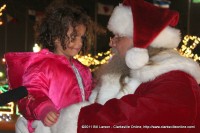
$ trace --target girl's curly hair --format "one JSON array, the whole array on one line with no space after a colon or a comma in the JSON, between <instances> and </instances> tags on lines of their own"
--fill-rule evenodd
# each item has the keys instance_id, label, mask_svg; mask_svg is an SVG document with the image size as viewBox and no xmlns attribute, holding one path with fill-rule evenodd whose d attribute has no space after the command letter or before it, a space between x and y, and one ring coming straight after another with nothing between
<instances>
[{"instance_id":1,"label":"girl's curly hair","mask_svg":"<svg viewBox=\"0 0 200 133\"><path fill-rule=\"evenodd\" d=\"M53 8L49 8L46 12L45 16L42 21L38 26L36 29L37 35L37 42L42 45L43 48L46 48L53 52L55 50L55 46L54 43L55 39L60 39L63 49L66 49L66 43L69 43L70 39L72 36L76 36L76 32L75 27L80 24L82 24L86 26L86 36L92 36L92 29L91 25L93 25L93 23L89 16L85 13L85 11L80 8L76 7L71 7L67 5L61 5L63 6ZM73 28L73 32L69 37L67 34L68 31L70 26L74 27ZM87 39L83 39L83 49L88 43L87 44Z\"/></svg>"}]
</instances>

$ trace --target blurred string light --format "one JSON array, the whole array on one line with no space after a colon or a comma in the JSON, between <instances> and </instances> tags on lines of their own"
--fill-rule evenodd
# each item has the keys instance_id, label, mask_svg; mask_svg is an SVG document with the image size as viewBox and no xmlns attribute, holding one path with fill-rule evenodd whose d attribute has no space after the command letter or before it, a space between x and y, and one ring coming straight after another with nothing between
<instances>
[{"instance_id":1,"label":"blurred string light","mask_svg":"<svg viewBox=\"0 0 200 133\"><path fill-rule=\"evenodd\" d=\"M9 103L4 106L0 106L0 121L10 121L12 119L11 116L12 115L14 114L14 104L15 103L11 102ZM9 85L2 85L4 86L0 86L0 94L5 92L9 90L7 90L8 86Z\"/></svg>"},{"instance_id":2,"label":"blurred string light","mask_svg":"<svg viewBox=\"0 0 200 133\"><path fill-rule=\"evenodd\" d=\"M0 72L0 79L4 77L5 76L3 72L1 70ZM5 58L2 58L2 64L5 64Z\"/></svg>"},{"instance_id":3,"label":"blurred string light","mask_svg":"<svg viewBox=\"0 0 200 133\"><path fill-rule=\"evenodd\" d=\"M5 11L6 5L5 3L4 5L0 7L0 17L3 15L2 11L3 12L4 9ZM3 22L1 18L0 19L0 25L4 24L3 23Z\"/></svg>"},{"instance_id":4,"label":"blurred string light","mask_svg":"<svg viewBox=\"0 0 200 133\"><path fill-rule=\"evenodd\" d=\"M33 52L39 52L41 49L41 47L36 43L33 48Z\"/></svg>"},{"instance_id":5,"label":"blurred string light","mask_svg":"<svg viewBox=\"0 0 200 133\"><path fill-rule=\"evenodd\" d=\"M4 59L6 58L2 58L2 63L4 64L6 60Z\"/></svg>"},{"instance_id":6,"label":"blurred string light","mask_svg":"<svg viewBox=\"0 0 200 133\"><path fill-rule=\"evenodd\" d=\"M195 61L199 62L200 60L200 54L199 56L196 52L195 54L194 51L197 47L197 44L198 46L200 42L200 38L196 36L192 36L186 35L183 40L182 43L183 43L178 51L180 52L180 54L186 57L193 59Z\"/></svg>"},{"instance_id":7,"label":"blurred string light","mask_svg":"<svg viewBox=\"0 0 200 133\"><path fill-rule=\"evenodd\" d=\"M0 12L1 14L4 9L5 11L6 5L5 3L2 7L1 5Z\"/></svg>"},{"instance_id":8,"label":"blurred string light","mask_svg":"<svg viewBox=\"0 0 200 133\"><path fill-rule=\"evenodd\" d=\"M83 64L89 67L90 67L91 71L93 71L101 65L107 63L109 59L110 59L112 55L110 51L106 51L108 52L101 52L94 56L90 55L92 54L82 55L77 55L73 57L78 60ZM33 48L33 52L39 52L41 49L41 47L37 44L35 44Z\"/></svg>"},{"instance_id":9,"label":"blurred string light","mask_svg":"<svg viewBox=\"0 0 200 133\"><path fill-rule=\"evenodd\" d=\"M4 77L4 73L0 71L0 78Z\"/></svg>"},{"instance_id":10,"label":"blurred string light","mask_svg":"<svg viewBox=\"0 0 200 133\"><path fill-rule=\"evenodd\" d=\"M11 117L14 113L14 104L15 103L12 102L8 103L8 104L4 106L0 106L0 111L1 109L0 114L0 121L9 121L13 118Z\"/></svg>"},{"instance_id":11,"label":"blurred string light","mask_svg":"<svg viewBox=\"0 0 200 133\"><path fill-rule=\"evenodd\" d=\"M90 67L91 71L95 71L97 67L108 62L110 59L112 55L110 51L106 51L108 52L101 52L94 56L90 55L92 54L82 55L76 55L74 58L78 60L83 64L89 67Z\"/></svg>"}]
</instances>

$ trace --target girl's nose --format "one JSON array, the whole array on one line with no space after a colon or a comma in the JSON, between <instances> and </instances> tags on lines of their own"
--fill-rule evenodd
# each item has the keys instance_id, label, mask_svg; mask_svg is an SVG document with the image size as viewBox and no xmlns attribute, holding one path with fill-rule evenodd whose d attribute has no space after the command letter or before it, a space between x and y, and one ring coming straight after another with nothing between
<instances>
[{"instance_id":1,"label":"girl's nose","mask_svg":"<svg viewBox=\"0 0 200 133\"><path fill-rule=\"evenodd\" d=\"M74 41L75 44L81 46L83 45L83 41L82 38L78 38L78 36Z\"/></svg>"}]
</instances>

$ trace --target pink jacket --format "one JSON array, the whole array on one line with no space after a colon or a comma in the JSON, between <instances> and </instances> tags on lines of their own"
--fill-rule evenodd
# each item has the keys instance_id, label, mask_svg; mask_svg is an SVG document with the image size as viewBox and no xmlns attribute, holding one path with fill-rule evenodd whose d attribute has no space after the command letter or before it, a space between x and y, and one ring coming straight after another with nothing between
<instances>
[{"instance_id":1,"label":"pink jacket","mask_svg":"<svg viewBox=\"0 0 200 133\"><path fill-rule=\"evenodd\" d=\"M7 63L7 70L10 87L13 88L23 85L23 86L27 87L29 95L25 98L21 99L18 103L20 112L26 119L31 120L37 119L42 120L45 115L51 110L58 111L74 103L81 102L82 98L80 88L75 74L73 70L69 61L64 56L56 55L52 53L45 49L40 52L36 53L28 52L18 53L20 52L12 53L7 53L5 56ZM86 101L87 99L91 93L92 83L92 78L90 70L75 59L71 61L78 70L81 76L84 88Z\"/></svg>"}]
</instances>

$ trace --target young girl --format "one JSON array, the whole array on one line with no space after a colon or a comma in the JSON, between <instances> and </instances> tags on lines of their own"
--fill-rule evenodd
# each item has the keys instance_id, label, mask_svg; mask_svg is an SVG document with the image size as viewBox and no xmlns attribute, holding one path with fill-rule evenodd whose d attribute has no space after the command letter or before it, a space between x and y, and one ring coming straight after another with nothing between
<instances>
[{"instance_id":1,"label":"young girl","mask_svg":"<svg viewBox=\"0 0 200 133\"><path fill-rule=\"evenodd\" d=\"M17 83L26 87L28 91L28 96L22 99L18 102L19 112L25 117L28 122L26 121L29 132L33 132L34 130L31 125L34 120L41 120L44 125L49 127L56 123L59 116L59 111L64 108L74 103L81 102L87 100L91 93L91 86L92 80L90 70L72 57L79 53L83 46L86 40L86 35L89 30L91 22L90 18L81 10L77 9L64 5L64 6L53 9L52 8L47 11L46 15L38 29L38 42L43 45L43 50L37 53L26 52L24 53L7 53L5 57L10 61L13 61L21 67L20 70L23 71L21 75L21 83ZM12 75L8 73L10 85L15 84L11 82L14 81L19 80L20 76L15 79L13 79ZM9 66L9 61L7 64L8 67L8 71L17 70L17 68L13 66Z\"/></svg>"}]
</instances>

